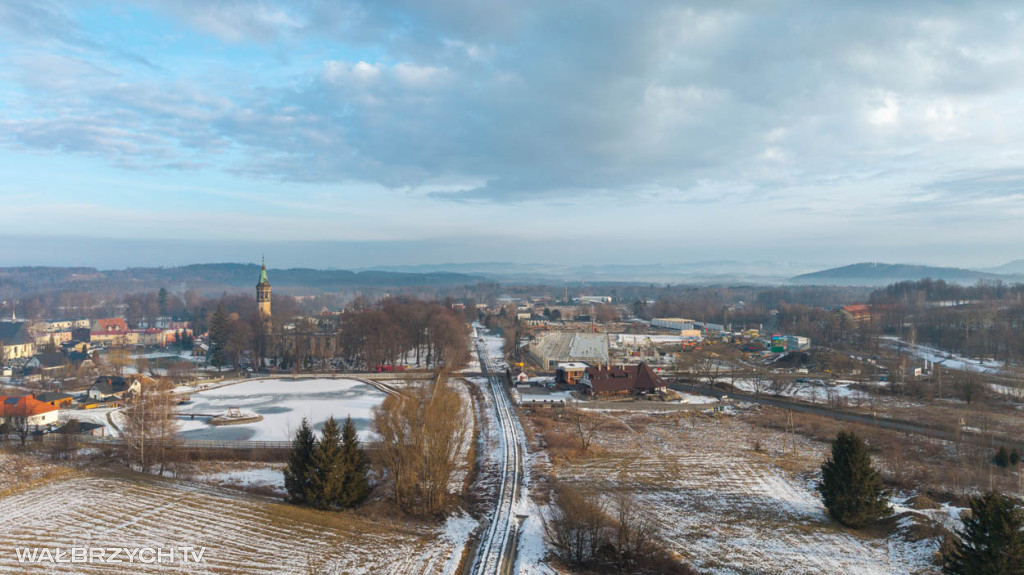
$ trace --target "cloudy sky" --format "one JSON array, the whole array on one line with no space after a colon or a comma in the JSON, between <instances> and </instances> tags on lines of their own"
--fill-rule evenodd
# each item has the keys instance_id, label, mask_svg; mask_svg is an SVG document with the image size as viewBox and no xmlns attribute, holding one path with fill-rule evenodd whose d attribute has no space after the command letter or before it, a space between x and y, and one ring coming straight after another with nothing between
<instances>
[{"instance_id":1,"label":"cloudy sky","mask_svg":"<svg viewBox=\"0 0 1024 575\"><path fill-rule=\"evenodd\" d=\"M1011 2L622 2L444 0L395 2L196 0L0 0L0 247L0 264L55 263L112 266L257 259L264 250L297 265L322 267L481 261L565 263L673 263L720 259L806 261L839 264L870 260L974 266L993 265L1024 256L1024 12Z\"/></svg>"}]
</instances>

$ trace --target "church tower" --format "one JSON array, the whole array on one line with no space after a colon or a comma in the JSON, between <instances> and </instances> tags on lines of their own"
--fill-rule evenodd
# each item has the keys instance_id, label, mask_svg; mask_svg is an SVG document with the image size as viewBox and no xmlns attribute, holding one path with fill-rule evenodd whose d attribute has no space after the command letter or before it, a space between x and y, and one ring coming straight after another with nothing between
<instances>
[{"instance_id":1,"label":"church tower","mask_svg":"<svg viewBox=\"0 0 1024 575\"><path fill-rule=\"evenodd\" d=\"M267 277L267 273L264 260L262 267L260 277L256 287L257 295L258 313L261 318L268 322L271 320L271 286Z\"/></svg>"}]
</instances>

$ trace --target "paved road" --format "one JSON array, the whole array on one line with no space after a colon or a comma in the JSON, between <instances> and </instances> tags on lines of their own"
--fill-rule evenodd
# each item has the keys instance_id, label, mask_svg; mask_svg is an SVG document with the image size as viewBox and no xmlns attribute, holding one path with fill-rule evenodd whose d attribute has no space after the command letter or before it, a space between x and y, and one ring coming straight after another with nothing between
<instances>
[{"instance_id":1,"label":"paved road","mask_svg":"<svg viewBox=\"0 0 1024 575\"><path fill-rule=\"evenodd\" d=\"M501 480L497 504L488 517L489 521L481 539L470 573L477 575L505 575L512 572L515 562L515 547L518 524L516 514L522 480L525 443L520 427L516 423L516 419L501 373L492 368L484 345L479 343L477 349L483 372L487 375L501 441L500 447L502 451Z\"/></svg>"},{"instance_id":2,"label":"paved road","mask_svg":"<svg viewBox=\"0 0 1024 575\"><path fill-rule=\"evenodd\" d=\"M965 439L979 439L986 442L991 441L996 445L1002 444L1008 447L1017 447L1024 450L1024 441L993 437L989 434L967 431L958 432L930 425L841 410L789 400L784 398L761 395L757 396L740 392L731 392L699 386L677 383L669 386L674 390L719 397L726 395L733 399L773 406L798 412L814 414L835 419L927 436L950 441Z\"/></svg>"}]
</instances>

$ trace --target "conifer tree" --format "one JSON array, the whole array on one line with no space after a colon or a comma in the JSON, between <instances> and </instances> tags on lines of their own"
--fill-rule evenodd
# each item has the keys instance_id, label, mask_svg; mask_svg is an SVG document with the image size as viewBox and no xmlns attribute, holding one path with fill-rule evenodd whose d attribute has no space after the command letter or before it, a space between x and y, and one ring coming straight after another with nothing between
<instances>
[{"instance_id":1,"label":"conifer tree","mask_svg":"<svg viewBox=\"0 0 1024 575\"><path fill-rule=\"evenodd\" d=\"M323 509L329 509L339 505L342 496L346 471L343 466L341 436L341 430L336 420L332 417L325 422L320 439L313 454L313 471L310 481L310 495L308 499L309 503L316 507Z\"/></svg>"},{"instance_id":2,"label":"conifer tree","mask_svg":"<svg viewBox=\"0 0 1024 575\"><path fill-rule=\"evenodd\" d=\"M369 493L369 483L368 472L369 464L365 453L360 446L359 439L355 425L350 416L345 421L342 431L342 468L344 472L344 478L342 492L338 504L343 507L352 507L363 501Z\"/></svg>"},{"instance_id":3,"label":"conifer tree","mask_svg":"<svg viewBox=\"0 0 1024 575\"><path fill-rule=\"evenodd\" d=\"M219 368L225 363L226 355L226 347L228 336L228 318L223 308L223 304L219 302L217 308L211 318L209 329L209 348L207 356L208 361Z\"/></svg>"},{"instance_id":4,"label":"conifer tree","mask_svg":"<svg viewBox=\"0 0 1024 575\"><path fill-rule=\"evenodd\" d=\"M832 456L822 465L822 478L819 488L825 506L833 518L848 527L859 528L864 526L878 518L889 510L879 473L872 467L870 456L864 441L853 433L840 432L832 444Z\"/></svg>"},{"instance_id":5,"label":"conifer tree","mask_svg":"<svg viewBox=\"0 0 1024 575\"><path fill-rule=\"evenodd\" d=\"M995 492L991 492L971 499L971 516L963 520L963 530L957 530L958 539L947 557L944 573L951 575L1024 575L1024 511L1010 498Z\"/></svg>"},{"instance_id":6,"label":"conifer tree","mask_svg":"<svg viewBox=\"0 0 1024 575\"><path fill-rule=\"evenodd\" d=\"M301 504L309 502L310 493L310 479L313 472L313 456L316 450L317 440L306 418L303 418L294 438L288 462L284 472L285 487L290 501Z\"/></svg>"}]
</instances>

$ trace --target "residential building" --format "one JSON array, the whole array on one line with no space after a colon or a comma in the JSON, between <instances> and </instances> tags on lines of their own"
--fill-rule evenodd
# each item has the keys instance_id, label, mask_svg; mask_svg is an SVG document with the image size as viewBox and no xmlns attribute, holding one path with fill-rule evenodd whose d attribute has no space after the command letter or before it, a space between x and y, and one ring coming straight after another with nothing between
<instances>
[{"instance_id":1,"label":"residential building","mask_svg":"<svg viewBox=\"0 0 1024 575\"><path fill-rule=\"evenodd\" d=\"M128 396L138 394L141 390L142 383L147 380L148 383L153 381L144 376L129 376L125 377L113 376L99 376L87 392L88 398L98 400L106 400L110 398L124 399Z\"/></svg>"},{"instance_id":2,"label":"residential building","mask_svg":"<svg viewBox=\"0 0 1024 575\"><path fill-rule=\"evenodd\" d=\"M0 422L12 424L17 427L21 421L27 421L28 427L36 431L58 423L58 413L59 409L55 406L37 400L31 396L0 396Z\"/></svg>"},{"instance_id":3,"label":"residential building","mask_svg":"<svg viewBox=\"0 0 1024 575\"><path fill-rule=\"evenodd\" d=\"M589 365L582 362L567 362L557 364L556 377L556 382L572 385L576 385L581 379Z\"/></svg>"}]
</instances>

